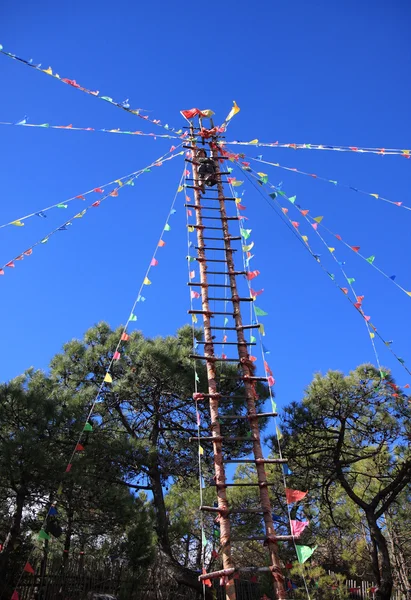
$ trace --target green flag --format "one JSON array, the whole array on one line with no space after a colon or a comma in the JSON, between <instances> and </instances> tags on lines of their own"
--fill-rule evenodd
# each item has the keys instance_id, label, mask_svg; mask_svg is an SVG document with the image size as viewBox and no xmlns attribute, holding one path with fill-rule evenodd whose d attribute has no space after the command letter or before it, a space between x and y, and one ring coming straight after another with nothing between
<instances>
[{"instance_id":1,"label":"green flag","mask_svg":"<svg viewBox=\"0 0 411 600\"><path fill-rule=\"evenodd\" d=\"M317 546L313 547L296 545L296 549L298 560L301 564L302 564L311 557L311 556L314 552L316 550Z\"/></svg>"},{"instance_id":2,"label":"green flag","mask_svg":"<svg viewBox=\"0 0 411 600\"><path fill-rule=\"evenodd\" d=\"M92 425L88 422L87 422L84 427L83 431L85 431L89 432L93 430L93 429Z\"/></svg>"},{"instance_id":3,"label":"green flag","mask_svg":"<svg viewBox=\"0 0 411 600\"><path fill-rule=\"evenodd\" d=\"M42 529L41 529L38 535L38 540L50 540L50 536Z\"/></svg>"},{"instance_id":4,"label":"green flag","mask_svg":"<svg viewBox=\"0 0 411 600\"><path fill-rule=\"evenodd\" d=\"M351 284L355 282L355 279L353 278L347 278L348 283Z\"/></svg>"},{"instance_id":5,"label":"green flag","mask_svg":"<svg viewBox=\"0 0 411 600\"><path fill-rule=\"evenodd\" d=\"M296 199L296 196L291 196L293 197L289 197L288 200L292 203L294 204Z\"/></svg>"},{"instance_id":6,"label":"green flag","mask_svg":"<svg viewBox=\"0 0 411 600\"><path fill-rule=\"evenodd\" d=\"M167 223L164 228L164 231L170 231L171 228L169 224Z\"/></svg>"},{"instance_id":7,"label":"green flag","mask_svg":"<svg viewBox=\"0 0 411 600\"><path fill-rule=\"evenodd\" d=\"M129 318L129 321L137 321L137 316L132 313Z\"/></svg>"},{"instance_id":8,"label":"green flag","mask_svg":"<svg viewBox=\"0 0 411 600\"><path fill-rule=\"evenodd\" d=\"M250 343L255 343L256 341L256 337L252 335L250 337Z\"/></svg>"},{"instance_id":9,"label":"green flag","mask_svg":"<svg viewBox=\"0 0 411 600\"><path fill-rule=\"evenodd\" d=\"M256 306L254 307L255 311L255 314L258 316L266 316L269 314Z\"/></svg>"},{"instance_id":10,"label":"green flag","mask_svg":"<svg viewBox=\"0 0 411 600\"><path fill-rule=\"evenodd\" d=\"M207 539L204 531L202 531L202 546L205 547L207 546Z\"/></svg>"},{"instance_id":11,"label":"green flag","mask_svg":"<svg viewBox=\"0 0 411 600\"><path fill-rule=\"evenodd\" d=\"M371 256L366 259L368 263L369 262L371 265L374 262L375 258L375 256L373 255Z\"/></svg>"}]
</instances>

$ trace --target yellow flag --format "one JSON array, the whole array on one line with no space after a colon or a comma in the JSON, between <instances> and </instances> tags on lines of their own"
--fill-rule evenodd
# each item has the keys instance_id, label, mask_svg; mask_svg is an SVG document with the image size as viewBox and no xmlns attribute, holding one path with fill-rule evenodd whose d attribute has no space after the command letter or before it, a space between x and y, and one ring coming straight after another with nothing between
<instances>
[{"instance_id":1,"label":"yellow flag","mask_svg":"<svg viewBox=\"0 0 411 600\"><path fill-rule=\"evenodd\" d=\"M75 215L74 218L82 218L83 216L86 212L86 210L83 210L83 211Z\"/></svg>"},{"instance_id":2,"label":"yellow flag","mask_svg":"<svg viewBox=\"0 0 411 600\"><path fill-rule=\"evenodd\" d=\"M104 382L108 383L112 383L112 378L110 374L108 373L107 372L104 378Z\"/></svg>"},{"instance_id":3,"label":"yellow flag","mask_svg":"<svg viewBox=\"0 0 411 600\"><path fill-rule=\"evenodd\" d=\"M146 277L144 279L143 285L151 285L152 282Z\"/></svg>"},{"instance_id":4,"label":"yellow flag","mask_svg":"<svg viewBox=\"0 0 411 600\"><path fill-rule=\"evenodd\" d=\"M411 291L406 291L407 295L411 296Z\"/></svg>"},{"instance_id":5,"label":"yellow flag","mask_svg":"<svg viewBox=\"0 0 411 600\"><path fill-rule=\"evenodd\" d=\"M194 227L192 226L188 226L188 231L190 232L194 232Z\"/></svg>"},{"instance_id":6,"label":"yellow flag","mask_svg":"<svg viewBox=\"0 0 411 600\"><path fill-rule=\"evenodd\" d=\"M276 428L276 432L278 441L279 439L280 441L283 437L282 433L278 427L277 425Z\"/></svg>"},{"instance_id":7,"label":"yellow flag","mask_svg":"<svg viewBox=\"0 0 411 600\"><path fill-rule=\"evenodd\" d=\"M369 194L377 199L379 198L379 195L377 194L371 194L373 193Z\"/></svg>"},{"instance_id":8,"label":"yellow flag","mask_svg":"<svg viewBox=\"0 0 411 600\"><path fill-rule=\"evenodd\" d=\"M197 317L194 313L192 316L192 321L193 323L197 323L198 321Z\"/></svg>"},{"instance_id":9,"label":"yellow flag","mask_svg":"<svg viewBox=\"0 0 411 600\"><path fill-rule=\"evenodd\" d=\"M178 193L183 191L184 187L180 185L180 187L179 185L177 192L178 190Z\"/></svg>"},{"instance_id":10,"label":"yellow flag","mask_svg":"<svg viewBox=\"0 0 411 600\"><path fill-rule=\"evenodd\" d=\"M242 246L243 252L249 252L254 246L254 242L252 242L252 243L248 245L244 245Z\"/></svg>"},{"instance_id":11,"label":"yellow flag","mask_svg":"<svg viewBox=\"0 0 411 600\"><path fill-rule=\"evenodd\" d=\"M331 253L333 253L335 250L335 248L329 247L328 248Z\"/></svg>"},{"instance_id":12,"label":"yellow flag","mask_svg":"<svg viewBox=\"0 0 411 600\"><path fill-rule=\"evenodd\" d=\"M372 332L370 332L370 337L372 340L375 336L376 335Z\"/></svg>"},{"instance_id":13,"label":"yellow flag","mask_svg":"<svg viewBox=\"0 0 411 600\"><path fill-rule=\"evenodd\" d=\"M259 323L259 329L262 336L265 336L265 329L263 324L261 323Z\"/></svg>"},{"instance_id":14,"label":"yellow flag","mask_svg":"<svg viewBox=\"0 0 411 600\"><path fill-rule=\"evenodd\" d=\"M243 181L239 181L235 180L237 181L232 181L231 184L233 187L237 187L241 186L244 182Z\"/></svg>"},{"instance_id":15,"label":"yellow flag","mask_svg":"<svg viewBox=\"0 0 411 600\"><path fill-rule=\"evenodd\" d=\"M236 103L237 102L233 101L233 106L226 118L226 121L230 121L232 117L234 117L240 110L240 109Z\"/></svg>"},{"instance_id":16,"label":"yellow flag","mask_svg":"<svg viewBox=\"0 0 411 600\"><path fill-rule=\"evenodd\" d=\"M57 495L61 495L63 491L63 485L64 484L60 483L58 488L57 491Z\"/></svg>"},{"instance_id":17,"label":"yellow flag","mask_svg":"<svg viewBox=\"0 0 411 600\"><path fill-rule=\"evenodd\" d=\"M204 455L204 450L202 446L199 446L199 454L200 456Z\"/></svg>"},{"instance_id":18,"label":"yellow flag","mask_svg":"<svg viewBox=\"0 0 411 600\"><path fill-rule=\"evenodd\" d=\"M116 182L120 187L123 186L123 182L122 181L118 179L119 180L115 180L115 184Z\"/></svg>"},{"instance_id":19,"label":"yellow flag","mask_svg":"<svg viewBox=\"0 0 411 600\"><path fill-rule=\"evenodd\" d=\"M264 173L260 172L256 173L261 177L267 177L268 175Z\"/></svg>"},{"instance_id":20,"label":"yellow flag","mask_svg":"<svg viewBox=\"0 0 411 600\"><path fill-rule=\"evenodd\" d=\"M24 226L24 223L19 220L18 220L11 222L11 225L14 225L20 227Z\"/></svg>"},{"instance_id":21,"label":"yellow flag","mask_svg":"<svg viewBox=\"0 0 411 600\"><path fill-rule=\"evenodd\" d=\"M236 204L240 204L241 202L241 198L235 198L235 202Z\"/></svg>"},{"instance_id":22,"label":"yellow flag","mask_svg":"<svg viewBox=\"0 0 411 600\"><path fill-rule=\"evenodd\" d=\"M50 66L48 69L43 70L43 72L45 72L47 74L52 75L52 70Z\"/></svg>"},{"instance_id":23,"label":"yellow flag","mask_svg":"<svg viewBox=\"0 0 411 600\"><path fill-rule=\"evenodd\" d=\"M249 144L252 145L258 144L258 139L255 139L251 141L250 140Z\"/></svg>"},{"instance_id":24,"label":"yellow flag","mask_svg":"<svg viewBox=\"0 0 411 600\"><path fill-rule=\"evenodd\" d=\"M308 236L304 235L305 236L302 236L303 241L306 243L308 243Z\"/></svg>"},{"instance_id":25,"label":"yellow flag","mask_svg":"<svg viewBox=\"0 0 411 600\"><path fill-rule=\"evenodd\" d=\"M314 217L316 218L312 219L318 223L321 223L322 219L323 221L323 216L318 216L320 217Z\"/></svg>"},{"instance_id":26,"label":"yellow flag","mask_svg":"<svg viewBox=\"0 0 411 600\"><path fill-rule=\"evenodd\" d=\"M202 112L204 116L209 117L213 116L216 113L210 109L206 109L201 111Z\"/></svg>"}]
</instances>

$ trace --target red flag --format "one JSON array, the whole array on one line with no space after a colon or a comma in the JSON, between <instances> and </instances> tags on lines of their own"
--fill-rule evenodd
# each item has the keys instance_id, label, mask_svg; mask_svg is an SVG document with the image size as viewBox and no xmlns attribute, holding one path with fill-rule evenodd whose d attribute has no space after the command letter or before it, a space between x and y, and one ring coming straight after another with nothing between
<instances>
[{"instance_id":1,"label":"red flag","mask_svg":"<svg viewBox=\"0 0 411 600\"><path fill-rule=\"evenodd\" d=\"M246 210L246 207L243 205L239 203L238 205L237 203L237 208L240 210Z\"/></svg>"},{"instance_id":2,"label":"red flag","mask_svg":"<svg viewBox=\"0 0 411 600\"><path fill-rule=\"evenodd\" d=\"M78 199L85 200L85 197L83 195L79 195L75 197Z\"/></svg>"},{"instance_id":3,"label":"red flag","mask_svg":"<svg viewBox=\"0 0 411 600\"><path fill-rule=\"evenodd\" d=\"M340 235L336 234L335 236L338 240L342 241L342 239Z\"/></svg>"},{"instance_id":4,"label":"red flag","mask_svg":"<svg viewBox=\"0 0 411 600\"><path fill-rule=\"evenodd\" d=\"M0 269L0 275L4 275L4 270L2 269Z\"/></svg>"},{"instance_id":5,"label":"red flag","mask_svg":"<svg viewBox=\"0 0 411 600\"><path fill-rule=\"evenodd\" d=\"M66 468L65 471L67 473L71 471L72 466L73 465L69 463Z\"/></svg>"},{"instance_id":6,"label":"red flag","mask_svg":"<svg viewBox=\"0 0 411 600\"><path fill-rule=\"evenodd\" d=\"M249 354L249 359L252 363L253 362L257 361L257 357L250 355Z\"/></svg>"},{"instance_id":7,"label":"red flag","mask_svg":"<svg viewBox=\"0 0 411 600\"><path fill-rule=\"evenodd\" d=\"M166 243L167 242L165 242L162 240L160 240L158 244L159 247L164 247Z\"/></svg>"},{"instance_id":8,"label":"red flag","mask_svg":"<svg viewBox=\"0 0 411 600\"><path fill-rule=\"evenodd\" d=\"M267 374L273 376L273 374L267 362L268 361L264 361L264 367Z\"/></svg>"},{"instance_id":9,"label":"red flag","mask_svg":"<svg viewBox=\"0 0 411 600\"><path fill-rule=\"evenodd\" d=\"M180 111L181 114L188 120L193 118L198 115L204 116L200 109L196 108L191 108L193 109L189 109Z\"/></svg>"},{"instance_id":10,"label":"red flag","mask_svg":"<svg viewBox=\"0 0 411 600\"><path fill-rule=\"evenodd\" d=\"M12 268L16 267L15 266L13 262L14 261L9 261L11 262L8 262L5 266Z\"/></svg>"},{"instance_id":11,"label":"red flag","mask_svg":"<svg viewBox=\"0 0 411 600\"><path fill-rule=\"evenodd\" d=\"M90 206L94 207L98 207L100 205L101 201L97 201L95 202Z\"/></svg>"},{"instance_id":12,"label":"red flag","mask_svg":"<svg viewBox=\"0 0 411 600\"><path fill-rule=\"evenodd\" d=\"M305 492L297 490L294 490L290 488L285 488L287 504L290 504L298 501L303 499L308 493L308 491Z\"/></svg>"},{"instance_id":13,"label":"red flag","mask_svg":"<svg viewBox=\"0 0 411 600\"><path fill-rule=\"evenodd\" d=\"M117 197L118 195L118 190L116 189L114 189L109 195L113 197Z\"/></svg>"},{"instance_id":14,"label":"red flag","mask_svg":"<svg viewBox=\"0 0 411 600\"><path fill-rule=\"evenodd\" d=\"M116 351L113 356L113 360L119 360L121 356L120 352Z\"/></svg>"},{"instance_id":15,"label":"red flag","mask_svg":"<svg viewBox=\"0 0 411 600\"><path fill-rule=\"evenodd\" d=\"M295 221L291 221L292 225L296 228L300 227L299 226L299 223Z\"/></svg>"},{"instance_id":16,"label":"red flag","mask_svg":"<svg viewBox=\"0 0 411 600\"><path fill-rule=\"evenodd\" d=\"M19 600L19 596L17 591L15 590L14 590L11 597L11 600Z\"/></svg>"},{"instance_id":17,"label":"red flag","mask_svg":"<svg viewBox=\"0 0 411 600\"><path fill-rule=\"evenodd\" d=\"M356 252L359 252L360 248L359 246L351 246L351 249Z\"/></svg>"},{"instance_id":18,"label":"red flag","mask_svg":"<svg viewBox=\"0 0 411 600\"><path fill-rule=\"evenodd\" d=\"M341 288L342 291L346 294L348 294L348 288Z\"/></svg>"},{"instance_id":19,"label":"red flag","mask_svg":"<svg viewBox=\"0 0 411 600\"><path fill-rule=\"evenodd\" d=\"M24 253L24 255L29 256L32 254L33 250L31 248L27 250Z\"/></svg>"},{"instance_id":20,"label":"red flag","mask_svg":"<svg viewBox=\"0 0 411 600\"><path fill-rule=\"evenodd\" d=\"M84 447L82 444L78 443L76 446L75 450L78 451L84 451L85 448Z\"/></svg>"},{"instance_id":21,"label":"red flag","mask_svg":"<svg viewBox=\"0 0 411 600\"><path fill-rule=\"evenodd\" d=\"M269 387L270 386L271 387L275 385L275 380L273 376L269 376L267 379Z\"/></svg>"},{"instance_id":22,"label":"red flag","mask_svg":"<svg viewBox=\"0 0 411 600\"><path fill-rule=\"evenodd\" d=\"M261 273L257 270L255 270L251 272L247 272L246 277L249 281L253 279L259 275Z\"/></svg>"},{"instance_id":23,"label":"red flag","mask_svg":"<svg viewBox=\"0 0 411 600\"><path fill-rule=\"evenodd\" d=\"M191 293L191 298L197 299L200 298L200 294L196 291L192 290Z\"/></svg>"},{"instance_id":24,"label":"red flag","mask_svg":"<svg viewBox=\"0 0 411 600\"><path fill-rule=\"evenodd\" d=\"M28 561L26 564L24 568L24 571L34 575L35 573L34 569L33 568Z\"/></svg>"},{"instance_id":25,"label":"red flag","mask_svg":"<svg viewBox=\"0 0 411 600\"><path fill-rule=\"evenodd\" d=\"M126 333L124 331L121 337L121 341L128 341L130 336Z\"/></svg>"},{"instance_id":26,"label":"red flag","mask_svg":"<svg viewBox=\"0 0 411 600\"><path fill-rule=\"evenodd\" d=\"M358 309L360 309L361 305L361 302L356 302L358 303L354 303L354 307Z\"/></svg>"},{"instance_id":27,"label":"red flag","mask_svg":"<svg viewBox=\"0 0 411 600\"><path fill-rule=\"evenodd\" d=\"M306 216L309 212L309 210L300 210L300 213L304 216Z\"/></svg>"},{"instance_id":28,"label":"red flag","mask_svg":"<svg viewBox=\"0 0 411 600\"><path fill-rule=\"evenodd\" d=\"M103 189L98 187L99 188L96 188L92 191L99 193L103 193L104 191Z\"/></svg>"},{"instance_id":29,"label":"red flag","mask_svg":"<svg viewBox=\"0 0 411 600\"><path fill-rule=\"evenodd\" d=\"M264 289L262 289L258 291L256 291L251 288L250 287L251 295L254 297L256 297L260 295L264 292Z\"/></svg>"},{"instance_id":30,"label":"red flag","mask_svg":"<svg viewBox=\"0 0 411 600\"><path fill-rule=\"evenodd\" d=\"M150 266L157 266L158 264L158 260L154 258L151 261Z\"/></svg>"},{"instance_id":31,"label":"red flag","mask_svg":"<svg viewBox=\"0 0 411 600\"><path fill-rule=\"evenodd\" d=\"M206 585L208 587L212 587L212 583L210 579L206 579L202 580L205 586ZM203 567L202 573L205 574L207 573L206 569L204 568Z\"/></svg>"}]
</instances>

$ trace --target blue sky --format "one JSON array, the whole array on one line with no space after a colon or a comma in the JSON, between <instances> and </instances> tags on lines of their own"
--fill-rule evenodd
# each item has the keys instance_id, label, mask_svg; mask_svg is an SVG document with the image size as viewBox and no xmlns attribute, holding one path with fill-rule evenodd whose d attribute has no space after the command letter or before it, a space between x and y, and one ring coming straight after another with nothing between
<instances>
[{"instance_id":1,"label":"blue sky","mask_svg":"<svg viewBox=\"0 0 411 600\"><path fill-rule=\"evenodd\" d=\"M221 122L235 99L241 108L226 134L231 139L410 148L411 129L409 114L410 81L409 6L404 0L390 5L383 1L305 2L299 0L284 2L189 3L163 1L150 5L127 1L117 5L104 1L74 2L68 3L14 3L0 9L1 43L8 51L51 67L61 75L120 101L129 98L132 105L150 110L149 116L178 127L185 125L178 111L195 106L212 108ZM114 327L125 321L156 244L182 171L182 161L177 159L140 180L54 238L1 278L2 342L0 349L1 380L12 378L31 365L44 369L65 341L81 335L97 321L106 320ZM255 246L254 268L262 272L254 287L266 289L257 304L267 311L265 344L270 350L269 361L277 380L276 392L279 405L300 398L313 373L333 368L346 371L374 357L366 329L359 316L283 223L249 184L244 199ZM2 181L1 224L142 168L169 150L169 140L107 134L0 126L2 151ZM264 167L274 184L283 181L283 189L313 215L325 215L324 223L353 245L359 245L366 256L377 255L374 263L411 291L409 228L411 212L309 178ZM162 131L151 125L0 55L1 80L0 121L17 121L28 114L29 122L129 130ZM247 154L338 180L410 205L410 161L400 157L246 148ZM171 334L188 320L185 218L181 193L164 249L138 312L138 326L148 336ZM346 261L346 271L356 279L356 292L365 295L364 308L385 339L394 340L393 348L411 364L409 344L411 300L359 258L333 241L339 260ZM0 229L0 260L2 265L83 207L81 201L66 211L50 210L48 219L33 218L22 228ZM386 349L377 343L381 362L392 369L400 384L411 382ZM308 226L300 225L315 250L322 254L325 265L338 275L333 262Z\"/></svg>"}]
</instances>

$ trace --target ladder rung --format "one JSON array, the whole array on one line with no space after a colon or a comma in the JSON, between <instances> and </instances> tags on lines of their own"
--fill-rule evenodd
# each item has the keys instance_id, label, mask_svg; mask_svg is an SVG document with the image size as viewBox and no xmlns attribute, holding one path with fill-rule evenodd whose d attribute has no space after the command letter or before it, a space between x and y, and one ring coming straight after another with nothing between
<instances>
[{"instance_id":1,"label":"ladder rung","mask_svg":"<svg viewBox=\"0 0 411 600\"><path fill-rule=\"evenodd\" d=\"M240 219L237 217L213 217L203 216L202 218L205 220L217 220L221 221L238 220ZM201 207L196 207L199 208Z\"/></svg>"},{"instance_id":2,"label":"ladder rung","mask_svg":"<svg viewBox=\"0 0 411 600\"><path fill-rule=\"evenodd\" d=\"M233 275L235 276L240 275L246 275L247 272L245 271L224 272L214 272L208 271L208 274L211 275L228 275L226 276ZM222 261L225 262L227 261ZM209 262L211 262L210 260Z\"/></svg>"},{"instance_id":3,"label":"ladder rung","mask_svg":"<svg viewBox=\"0 0 411 600\"><path fill-rule=\"evenodd\" d=\"M207 284L192 282L188 282L187 285L190 286L210 287L211 287L230 288L231 286L230 285L222 284Z\"/></svg>"},{"instance_id":4,"label":"ladder rung","mask_svg":"<svg viewBox=\"0 0 411 600\"><path fill-rule=\"evenodd\" d=\"M216 227L204 225L190 224L188 225L197 229L206 229L213 230L222 231L222 227Z\"/></svg>"},{"instance_id":5,"label":"ladder rung","mask_svg":"<svg viewBox=\"0 0 411 600\"><path fill-rule=\"evenodd\" d=\"M197 360L206 360L214 362L239 362L239 357L233 358L219 358L215 356L208 356L189 354L189 358Z\"/></svg>"},{"instance_id":6,"label":"ladder rung","mask_svg":"<svg viewBox=\"0 0 411 600\"><path fill-rule=\"evenodd\" d=\"M212 572L203 574L198 577L198 581L203 581L209 579L216 579L221 577L233 575L236 572L244 572L248 573L263 572L271 572L271 567L240 567L236 568L232 568L226 569L219 571Z\"/></svg>"},{"instance_id":7,"label":"ladder rung","mask_svg":"<svg viewBox=\"0 0 411 600\"><path fill-rule=\"evenodd\" d=\"M287 463L287 459L230 459L228 460L224 460L225 463L232 463L230 464L238 463L242 463L247 464L247 463L276 464L283 464Z\"/></svg>"},{"instance_id":8,"label":"ladder rung","mask_svg":"<svg viewBox=\"0 0 411 600\"><path fill-rule=\"evenodd\" d=\"M209 441L213 442L226 440L233 441L245 441L252 442L256 441L256 438L250 437L251 438L246 437L236 436L232 437L222 436L208 436L200 437L202 436L198 436L194 437L190 437L189 440L190 442L195 441ZM271 484L269 485L273 485L275 484Z\"/></svg>"},{"instance_id":9,"label":"ladder rung","mask_svg":"<svg viewBox=\"0 0 411 600\"><path fill-rule=\"evenodd\" d=\"M205 200L218 201L221 199L217 198L211 197L206 197L204 196L200 199ZM224 200L227 201L234 201L234 202L239 198L232 197L224 197ZM191 186L186 186L189 187ZM216 189L215 191L217 191Z\"/></svg>"},{"instance_id":10,"label":"ladder rung","mask_svg":"<svg viewBox=\"0 0 411 600\"><path fill-rule=\"evenodd\" d=\"M268 416L274 417L278 416L278 413L272 412L268 413L257 413L254 415L219 415L219 419L244 419L261 418L270 417ZM251 462L255 462L252 459Z\"/></svg>"},{"instance_id":11,"label":"ladder rung","mask_svg":"<svg viewBox=\"0 0 411 600\"><path fill-rule=\"evenodd\" d=\"M238 346L239 345L253 346L257 344L254 342L229 342L217 341L213 340L211 343L215 344L230 345ZM203 341L199 341L198 344L207 344L207 342Z\"/></svg>"},{"instance_id":12,"label":"ladder rung","mask_svg":"<svg viewBox=\"0 0 411 600\"><path fill-rule=\"evenodd\" d=\"M203 237L204 240L210 240L229 241L238 241L242 239L241 236L229 236L225 238L207 237Z\"/></svg>"},{"instance_id":13,"label":"ladder rung","mask_svg":"<svg viewBox=\"0 0 411 600\"><path fill-rule=\"evenodd\" d=\"M237 542L258 541L269 541L273 542L282 541L292 541L299 538L292 535L272 535L270 536L251 536L247 537L231 538L231 542Z\"/></svg>"},{"instance_id":14,"label":"ladder rung","mask_svg":"<svg viewBox=\"0 0 411 600\"><path fill-rule=\"evenodd\" d=\"M219 211L221 209L218 207L209 207L201 205L189 204L184 204L184 207L196 209L200 209L215 210ZM205 218L204 216L203 218ZM218 218L220 218L219 216Z\"/></svg>"},{"instance_id":15,"label":"ladder rung","mask_svg":"<svg viewBox=\"0 0 411 600\"><path fill-rule=\"evenodd\" d=\"M200 510L204 511L205 512L214 512L226 514L234 513L243 514L256 514L254 513L264 514L265 511L262 509L234 509L230 508L226 510L218 507L200 506Z\"/></svg>"},{"instance_id":16,"label":"ladder rung","mask_svg":"<svg viewBox=\"0 0 411 600\"><path fill-rule=\"evenodd\" d=\"M213 175L216 176L216 177L226 175L230 175L230 172L217 172ZM188 177L187 176L186 181L195 181L195 179L193 178Z\"/></svg>"},{"instance_id":17,"label":"ladder rung","mask_svg":"<svg viewBox=\"0 0 411 600\"><path fill-rule=\"evenodd\" d=\"M232 298L223 298L211 297L210 296L209 301L223 301L232 300ZM254 298L237 298L236 301L241 302L254 302Z\"/></svg>"},{"instance_id":18,"label":"ladder rung","mask_svg":"<svg viewBox=\"0 0 411 600\"><path fill-rule=\"evenodd\" d=\"M189 309L188 314L206 314L212 316L217 314L220 315L228 315L233 316L233 313L226 312L222 311L214 311L194 310L190 310Z\"/></svg>"},{"instance_id":19,"label":"ladder rung","mask_svg":"<svg viewBox=\"0 0 411 600\"><path fill-rule=\"evenodd\" d=\"M217 330L233 330L238 331L238 330L254 328L259 326L260 325L247 326L249 325L245 325L238 328L236 327L229 327L211 326L210 329Z\"/></svg>"},{"instance_id":20,"label":"ladder rung","mask_svg":"<svg viewBox=\"0 0 411 600\"><path fill-rule=\"evenodd\" d=\"M232 483L228 483L220 484L216 483L213 481L214 482L209 484L209 487L265 487L277 485L274 483L264 482ZM234 438L229 438L232 439L236 439Z\"/></svg>"},{"instance_id":21,"label":"ladder rung","mask_svg":"<svg viewBox=\"0 0 411 600\"><path fill-rule=\"evenodd\" d=\"M207 246L199 247L195 246L195 249L200 250L205 250L218 251L237 252L237 249L216 248L214 247L205 247Z\"/></svg>"}]
</instances>

